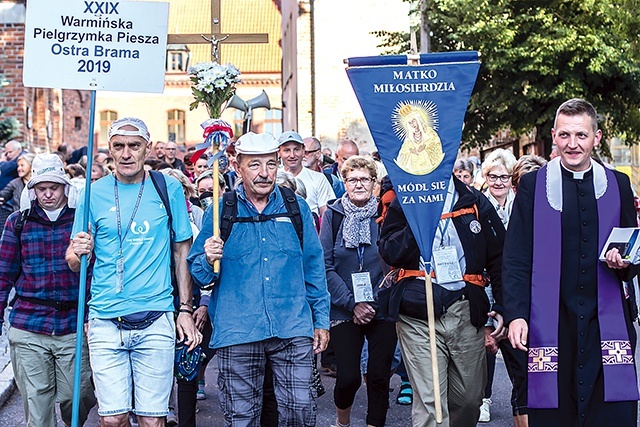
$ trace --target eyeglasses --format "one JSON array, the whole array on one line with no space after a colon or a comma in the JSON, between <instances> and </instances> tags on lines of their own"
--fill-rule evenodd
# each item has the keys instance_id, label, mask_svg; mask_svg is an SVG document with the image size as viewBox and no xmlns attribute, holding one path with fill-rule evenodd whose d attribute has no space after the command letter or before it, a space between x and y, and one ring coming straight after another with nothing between
<instances>
[{"instance_id":1,"label":"eyeglasses","mask_svg":"<svg viewBox=\"0 0 640 427\"><path fill-rule=\"evenodd\" d=\"M489 181L493 183L499 180L503 183L508 183L511 179L511 175L506 175L508 174L502 175L488 174L487 177Z\"/></svg>"},{"instance_id":2,"label":"eyeglasses","mask_svg":"<svg viewBox=\"0 0 640 427\"><path fill-rule=\"evenodd\" d=\"M364 177L360 178L346 178L344 181L349 185L354 186L358 183L362 184L363 186L367 186L373 182L373 178L369 177Z\"/></svg>"},{"instance_id":3,"label":"eyeglasses","mask_svg":"<svg viewBox=\"0 0 640 427\"><path fill-rule=\"evenodd\" d=\"M320 147L319 149L311 150L305 150L305 155L307 155L320 151Z\"/></svg>"}]
</instances>

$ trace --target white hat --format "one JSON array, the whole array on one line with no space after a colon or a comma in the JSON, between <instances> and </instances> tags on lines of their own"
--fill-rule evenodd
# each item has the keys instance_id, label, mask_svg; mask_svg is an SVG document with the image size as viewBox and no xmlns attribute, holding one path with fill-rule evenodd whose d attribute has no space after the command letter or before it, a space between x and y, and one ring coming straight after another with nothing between
<instances>
[{"instance_id":1,"label":"white hat","mask_svg":"<svg viewBox=\"0 0 640 427\"><path fill-rule=\"evenodd\" d=\"M131 136L140 136L148 142L150 141L150 134L145 123L141 119L128 117L117 120L112 123L109 129L108 137L110 140L113 135ZM130 126L135 128L138 130L133 131L121 129L126 126Z\"/></svg>"},{"instance_id":2,"label":"white hat","mask_svg":"<svg viewBox=\"0 0 640 427\"><path fill-rule=\"evenodd\" d=\"M278 142L271 134L267 133L257 134L252 132L248 132L240 137L235 143L235 146L237 154L252 154L256 155L273 153L277 152L280 144Z\"/></svg>"},{"instance_id":3,"label":"white hat","mask_svg":"<svg viewBox=\"0 0 640 427\"><path fill-rule=\"evenodd\" d=\"M32 166L32 176L22 192L20 202L20 210L24 211L30 208L31 202L36 199L36 194L33 188L36 184L43 182L51 182L65 184L65 194L68 199L67 205L71 208L75 208L77 204L79 189L74 186L69 178L66 174L61 160L59 156L54 154L39 154L33 159Z\"/></svg>"},{"instance_id":4,"label":"white hat","mask_svg":"<svg viewBox=\"0 0 640 427\"><path fill-rule=\"evenodd\" d=\"M281 134L279 138L278 139L279 145L282 145L288 142L295 142L304 145L304 142L301 136L296 132L292 130L291 131L287 131Z\"/></svg>"},{"instance_id":5,"label":"white hat","mask_svg":"<svg viewBox=\"0 0 640 427\"><path fill-rule=\"evenodd\" d=\"M67 185L71 184L70 180L65 172L63 164L59 156L55 154L39 154L32 160L32 175L27 184L27 188L31 189L37 184L43 182L53 182Z\"/></svg>"}]
</instances>

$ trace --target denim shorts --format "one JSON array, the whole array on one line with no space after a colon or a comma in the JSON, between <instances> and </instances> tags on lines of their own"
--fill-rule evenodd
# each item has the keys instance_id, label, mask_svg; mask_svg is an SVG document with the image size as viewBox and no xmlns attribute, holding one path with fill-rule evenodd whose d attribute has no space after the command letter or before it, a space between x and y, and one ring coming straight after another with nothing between
<instances>
[{"instance_id":1,"label":"denim shorts","mask_svg":"<svg viewBox=\"0 0 640 427\"><path fill-rule=\"evenodd\" d=\"M90 359L99 407L98 412L100 416L116 415L134 411L137 415L151 417L162 417L168 415L168 403L173 381L173 366L175 347L175 326L172 312L167 312L143 330L119 330L115 324L108 319L91 319L89 323L88 340Z\"/></svg>"}]
</instances>

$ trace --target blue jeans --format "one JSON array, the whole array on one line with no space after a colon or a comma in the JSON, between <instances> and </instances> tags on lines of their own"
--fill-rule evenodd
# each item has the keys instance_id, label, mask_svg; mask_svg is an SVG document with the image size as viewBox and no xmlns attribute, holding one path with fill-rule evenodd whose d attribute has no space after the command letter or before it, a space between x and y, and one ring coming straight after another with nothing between
<instances>
[{"instance_id":1,"label":"blue jeans","mask_svg":"<svg viewBox=\"0 0 640 427\"><path fill-rule=\"evenodd\" d=\"M91 364L99 407L98 413L102 416L108 416L126 413L133 410L137 415L151 417L162 417L168 415L168 403L173 381L173 367L175 348L175 326L172 312L167 312L143 330L119 330L117 326L108 319L90 319L89 324L88 341Z\"/></svg>"}]
</instances>

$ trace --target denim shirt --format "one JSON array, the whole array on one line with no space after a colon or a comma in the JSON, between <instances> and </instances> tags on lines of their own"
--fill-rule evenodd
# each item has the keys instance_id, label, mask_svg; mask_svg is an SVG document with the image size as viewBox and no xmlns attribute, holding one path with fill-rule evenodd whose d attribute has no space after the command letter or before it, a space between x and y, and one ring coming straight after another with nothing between
<instances>
[{"instance_id":1,"label":"denim shirt","mask_svg":"<svg viewBox=\"0 0 640 427\"><path fill-rule=\"evenodd\" d=\"M323 253L309 208L305 201L298 197L303 224L303 249L290 218L277 218L262 222L243 222L235 223L224 247L219 274L215 274L206 260L203 245L212 234L212 222L211 205L205 213L202 229L192 247L187 260L191 274L196 284L201 287L214 283L209 310L213 331L210 347L217 348L260 341L274 337L283 339L302 336L313 338L315 329L329 329L329 317L330 297L327 289ZM284 200L279 190L274 188L262 213L266 215L287 212ZM243 186L238 185L238 217L254 216L260 212L246 199Z\"/></svg>"}]
</instances>

